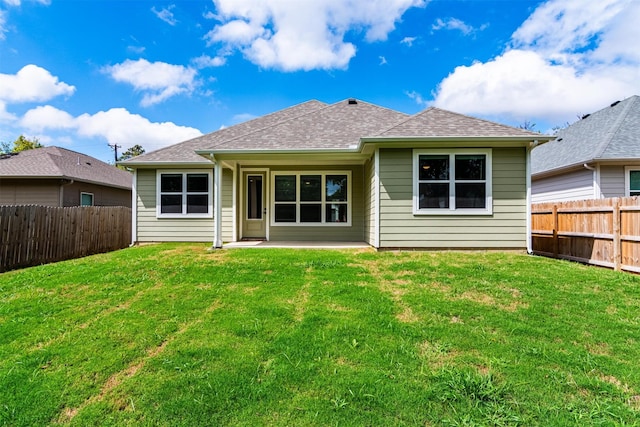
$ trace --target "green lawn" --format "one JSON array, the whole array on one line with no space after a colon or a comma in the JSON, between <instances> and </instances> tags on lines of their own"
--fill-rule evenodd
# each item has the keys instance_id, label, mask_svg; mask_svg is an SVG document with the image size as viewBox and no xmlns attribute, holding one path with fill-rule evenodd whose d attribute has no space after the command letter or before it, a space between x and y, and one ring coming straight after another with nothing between
<instances>
[{"instance_id":1,"label":"green lawn","mask_svg":"<svg viewBox=\"0 0 640 427\"><path fill-rule=\"evenodd\" d=\"M175 244L137 247L103 255L0 274L0 425L287 425L439 425L640 425L640 276L518 254L344 251L253 249L207 252L204 245Z\"/></svg>"}]
</instances>

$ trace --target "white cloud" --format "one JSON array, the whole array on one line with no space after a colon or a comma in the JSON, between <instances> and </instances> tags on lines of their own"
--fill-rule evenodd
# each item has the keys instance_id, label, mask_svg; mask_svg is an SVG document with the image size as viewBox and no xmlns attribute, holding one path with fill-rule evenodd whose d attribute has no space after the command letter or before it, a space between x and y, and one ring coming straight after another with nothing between
<instances>
[{"instance_id":1,"label":"white cloud","mask_svg":"<svg viewBox=\"0 0 640 427\"><path fill-rule=\"evenodd\" d=\"M409 47L413 47L412 46L415 40L417 40L417 37L404 37L400 42L401 44L405 44Z\"/></svg>"},{"instance_id":2,"label":"white cloud","mask_svg":"<svg viewBox=\"0 0 640 427\"><path fill-rule=\"evenodd\" d=\"M450 18L445 21L439 18L438 18L432 26L432 30L436 31L441 29L452 30L456 30L461 32L465 35L469 35L474 31L473 27L456 18Z\"/></svg>"},{"instance_id":3,"label":"white cloud","mask_svg":"<svg viewBox=\"0 0 640 427\"><path fill-rule=\"evenodd\" d=\"M175 7L175 3L164 8L158 10L154 5L151 10L158 18L170 25L175 26L178 21L176 20L172 11Z\"/></svg>"},{"instance_id":4,"label":"white cloud","mask_svg":"<svg viewBox=\"0 0 640 427\"><path fill-rule=\"evenodd\" d=\"M195 88L197 71L193 68L159 62L151 63L143 58L136 61L127 60L120 64L104 67L104 72L108 73L116 81L130 84L137 90L143 92L142 106L150 106L161 102L173 96L184 93L191 94Z\"/></svg>"},{"instance_id":5,"label":"white cloud","mask_svg":"<svg viewBox=\"0 0 640 427\"><path fill-rule=\"evenodd\" d=\"M18 118L14 114L10 113L6 110L6 104L2 101L0 99L0 123L5 122L12 122L16 120Z\"/></svg>"},{"instance_id":6,"label":"white cloud","mask_svg":"<svg viewBox=\"0 0 640 427\"><path fill-rule=\"evenodd\" d=\"M6 38L5 33L8 31L6 27L6 11L2 10L0 10L0 40L5 40Z\"/></svg>"},{"instance_id":7,"label":"white cloud","mask_svg":"<svg viewBox=\"0 0 640 427\"><path fill-rule=\"evenodd\" d=\"M441 82L435 94L434 105L464 113L488 116L518 122L526 119L545 120L552 125L576 119L576 114L595 111L614 101L640 92L640 45L634 42L640 38L640 2L632 0L604 0L600 2L586 2L579 0L549 0L538 7L526 21L515 31L509 44L502 54L486 62L478 62L468 66L459 66Z\"/></svg>"},{"instance_id":8,"label":"white cloud","mask_svg":"<svg viewBox=\"0 0 640 427\"><path fill-rule=\"evenodd\" d=\"M424 107L428 106L429 102L426 100L424 98L421 94L415 91L405 91L405 95L416 102L419 106Z\"/></svg>"},{"instance_id":9,"label":"white cloud","mask_svg":"<svg viewBox=\"0 0 640 427\"><path fill-rule=\"evenodd\" d=\"M43 68L31 64L25 66L15 74L0 74L0 99L6 103L14 103L47 101L57 96L64 95L70 96L75 92L75 87L59 81L59 79Z\"/></svg>"},{"instance_id":10,"label":"white cloud","mask_svg":"<svg viewBox=\"0 0 640 427\"><path fill-rule=\"evenodd\" d=\"M356 45L344 40L347 31L364 31L366 42L385 40L405 11L412 7L424 7L426 0L319 0L311 2L273 0L214 0L217 13L214 17L221 22L205 36L209 45L220 43L230 48L240 50L248 60L262 67L278 69L286 71L345 68L356 53Z\"/></svg>"},{"instance_id":11,"label":"white cloud","mask_svg":"<svg viewBox=\"0 0 640 427\"><path fill-rule=\"evenodd\" d=\"M20 0L3 0L5 4L9 5L10 6L18 6L22 3L21 2Z\"/></svg>"},{"instance_id":12,"label":"white cloud","mask_svg":"<svg viewBox=\"0 0 640 427\"><path fill-rule=\"evenodd\" d=\"M202 56L192 59L192 62L196 68L201 69L211 67L218 67L222 66L226 64L226 57L222 56L211 57L207 55L200 55Z\"/></svg>"},{"instance_id":13,"label":"white cloud","mask_svg":"<svg viewBox=\"0 0 640 427\"><path fill-rule=\"evenodd\" d=\"M55 138L59 140L69 138L76 140L80 138L101 138L112 144L116 144L127 147L137 144L142 145L146 151L151 151L202 135L198 129L177 125L171 122L152 122L142 116L131 113L123 108L114 108L94 114L85 114L75 117L66 112L51 106L40 106L27 112L20 121L19 124L31 132L48 132L64 131L68 134Z\"/></svg>"},{"instance_id":14,"label":"white cloud","mask_svg":"<svg viewBox=\"0 0 640 427\"><path fill-rule=\"evenodd\" d=\"M384 65L388 64L388 63L385 57L383 56L379 56L380 63L378 64L380 65Z\"/></svg>"}]
</instances>

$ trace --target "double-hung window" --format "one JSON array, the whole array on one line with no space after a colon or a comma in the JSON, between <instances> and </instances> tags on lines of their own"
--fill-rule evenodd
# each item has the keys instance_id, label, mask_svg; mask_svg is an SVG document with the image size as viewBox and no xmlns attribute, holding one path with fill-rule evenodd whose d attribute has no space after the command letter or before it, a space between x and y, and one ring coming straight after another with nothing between
<instances>
[{"instance_id":1,"label":"double-hung window","mask_svg":"<svg viewBox=\"0 0 640 427\"><path fill-rule=\"evenodd\" d=\"M491 149L463 150L459 148L449 150L415 150L413 165L413 209L415 214L492 214L491 159Z\"/></svg>"},{"instance_id":2,"label":"double-hung window","mask_svg":"<svg viewBox=\"0 0 640 427\"><path fill-rule=\"evenodd\" d=\"M158 171L157 176L157 217L181 217L185 216L194 217L212 217L212 175L211 171L204 170L202 171Z\"/></svg>"},{"instance_id":3,"label":"double-hung window","mask_svg":"<svg viewBox=\"0 0 640 427\"><path fill-rule=\"evenodd\" d=\"M640 167L625 167L625 188L626 186L625 196L629 197L636 196L640 196Z\"/></svg>"},{"instance_id":4,"label":"double-hung window","mask_svg":"<svg viewBox=\"0 0 640 427\"><path fill-rule=\"evenodd\" d=\"M326 173L312 172L274 172L272 176L272 195L273 205L271 221L273 226L288 225L305 225L309 226L322 225L351 225L350 190L351 173L347 171Z\"/></svg>"}]
</instances>

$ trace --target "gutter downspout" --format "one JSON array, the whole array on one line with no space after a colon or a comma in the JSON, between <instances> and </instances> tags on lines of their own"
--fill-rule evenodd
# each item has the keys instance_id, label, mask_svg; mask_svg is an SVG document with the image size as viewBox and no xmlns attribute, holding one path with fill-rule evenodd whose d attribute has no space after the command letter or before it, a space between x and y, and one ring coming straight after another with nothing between
<instances>
[{"instance_id":1,"label":"gutter downspout","mask_svg":"<svg viewBox=\"0 0 640 427\"><path fill-rule=\"evenodd\" d=\"M131 207L132 211L131 234L131 242L130 247L135 246L137 239L137 169L134 169L133 173L132 188L132 200Z\"/></svg>"},{"instance_id":2,"label":"gutter downspout","mask_svg":"<svg viewBox=\"0 0 640 427\"><path fill-rule=\"evenodd\" d=\"M59 207L64 207L64 187L70 185L74 184L74 180L70 178L69 182L64 182L60 185L59 200Z\"/></svg>"},{"instance_id":3,"label":"gutter downspout","mask_svg":"<svg viewBox=\"0 0 640 427\"><path fill-rule=\"evenodd\" d=\"M593 198L595 199L599 199L600 197L599 184L599 172L598 168L588 165L590 164L584 163L583 166L586 169L593 172L592 184L593 190Z\"/></svg>"},{"instance_id":4,"label":"gutter downspout","mask_svg":"<svg viewBox=\"0 0 640 427\"><path fill-rule=\"evenodd\" d=\"M214 219L215 225L214 236L213 249L218 249L222 248L221 223L222 206L221 205L222 181L221 183L222 173L222 167L220 162L216 162L214 169Z\"/></svg>"},{"instance_id":5,"label":"gutter downspout","mask_svg":"<svg viewBox=\"0 0 640 427\"><path fill-rule=\"evenodd\" d=\"M531 152L535 147L539 145L539 141L534 139L529 145L526 150L526 224L527 254L533 254L532 243L532 209L531 205L532 201L531 188Z\"/></svg>"}]
</instances>

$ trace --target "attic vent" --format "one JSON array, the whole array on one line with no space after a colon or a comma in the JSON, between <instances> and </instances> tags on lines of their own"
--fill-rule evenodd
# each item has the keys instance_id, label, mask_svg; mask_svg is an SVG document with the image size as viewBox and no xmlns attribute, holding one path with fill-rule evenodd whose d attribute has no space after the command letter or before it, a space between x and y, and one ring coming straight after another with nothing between
<instances>
[{"instance_id":1,"label":"attic vent","mask_svg":"<svg viewBox=\"0 0 640 427\"><path fill-rule=\"evenodd\" d=\"M351 105L355 105L357 104L357 100L353 98L349 98L351 99L348 99L348 104Z\"/></svg>"},{"instance_id":2,"label":"attic vent","mask_svg":"<svg viewBox=\"0 0 640 427\"><path fill-rule=\"evenodd\" d=\"M592 114L586 114L582 116L581 119L583 120L590 116Z\"/></svg>"},{"instance_id":3,"label":"attic vent","mask_svg":"<svg viewBox=\"0 0 640 427\"><path fill-rule=\"evenodd\" d=\"M617 101L613 103L609 106L612 107L613 107L620 103L620 101Z\"/></svg>"}]
</instances>

